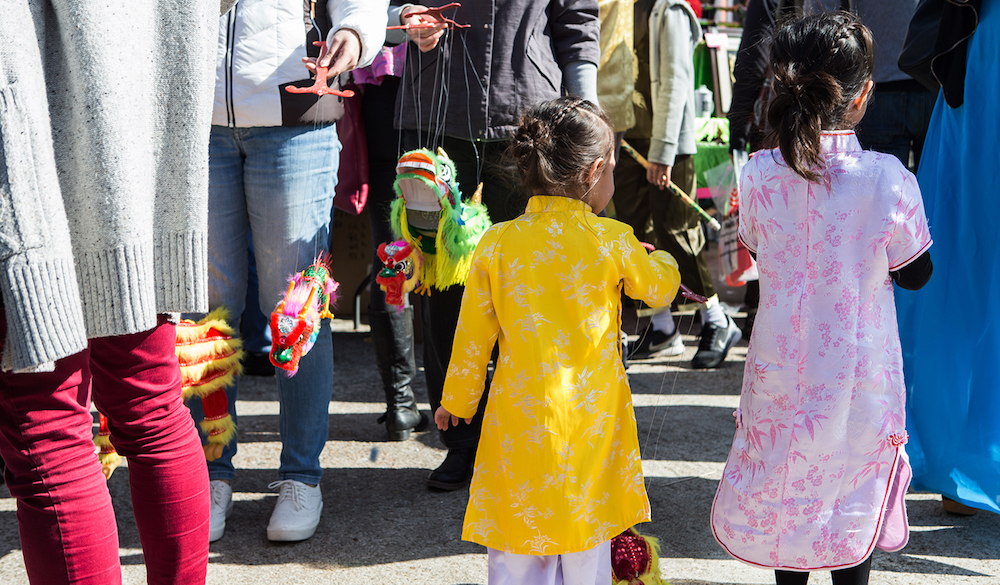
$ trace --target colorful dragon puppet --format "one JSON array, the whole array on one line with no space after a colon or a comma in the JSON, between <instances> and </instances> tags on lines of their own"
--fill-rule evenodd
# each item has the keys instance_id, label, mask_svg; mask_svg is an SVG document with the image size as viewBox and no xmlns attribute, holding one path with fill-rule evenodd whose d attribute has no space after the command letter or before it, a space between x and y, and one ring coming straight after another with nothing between
<instances>
[{"instance_id":1,"label":"colorful dragon puppet","mask_svg":"<svg viewBox=\"0 0 1000 585\"><path fill-rule=\"evenodd\" d=\"M182 320L177 327L175 351L180 365L182 381L182 397L186 401L193 395L201 398L204 417L200 425L207 438L206 443L203 447L207 460L212 461L221 456L223 448L231 441L236 431L235 424L228 410L228 400L224 389L232 384L242 370L240 361L243 355L242 342L238 339L236 331L227 324L228 312L226 308L219 307L197 322Z\"/></svg>"},{"instance_id":2,"label":"colorful dragon puppet","mask_svg":"<svg viewBox=\"0 0 1000 585\"><path fill-rule=\"evenodd\" d=\"M227 324L228 310L224 307L218 307L199 321L181 320L176 327L175 352L180 366L182 397L185 402L192 396L200 396L204 417L199 426L208 438L203 448L207 461L216 460L236 433L236 426L228 410L228 401L224 389L232 384L242 370L241 361L243 355L242 344L233 328ZM112 444L110 426L104 413L99 413L99 431L93 440L99 451L98 457L105 477L109 479L122 460Z\"/></svg>"},{"instance_id":3,"label":"colorful dragon puppet","mask_svg":"<svg viewBox=\"0 0 1000 585\"><path fill-rule=\"evenodd\" d=\"M321 330L322 318L333 318L330 308L336 301L335 294L340 285L331 277L330 256L327 252L319 257L306 269L290 278L289 287L284 297L277 305L271 316L272 347L269 356L272 364L287 371L290 377L297 372L300 359L311 349Z\"/></svg>"},{"instance_id":4,"label":"colorful dragon puppet","mask_svg":"<svg viewBox=\"0 0 1000 585\"><path fill-rule=\"evenodd\" d=\"M419 257L413 254L413 247L404 240L379 244L377 253L384 266L376 277L376 282L385 293L387 304L397 306L401 312L405 301L405 295L415 288L419 275Z\"/></svg>"},{"instance_id":5,"label":"colorful dragon puppet","mask_svg":"<svg viewBox=\"0 0 1000 585\"><path fill-rule=\"evenodd\" d=\"M411 245L419 267L420 292L427 287L442 289L458 284L464 284L471 265L472 254L483 234L491 224L487 211L481 200L481 184L470 201L464 203L458 185L454 163L440 147L436 154L425 148L407 152L399 159L394 187L397 197L391 206L391 226L395 235Z\"/></svg>"}]
</instances>

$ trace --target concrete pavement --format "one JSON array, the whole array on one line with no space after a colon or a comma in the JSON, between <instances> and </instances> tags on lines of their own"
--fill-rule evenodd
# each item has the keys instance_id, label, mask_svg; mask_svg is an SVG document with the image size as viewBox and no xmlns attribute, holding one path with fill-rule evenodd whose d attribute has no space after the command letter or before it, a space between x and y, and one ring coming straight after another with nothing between
<instances>
[{"instance_id":1,"label":"concrete pavement","mask_svg":"<svg viewBox=\"0 0 1000 585\"><path fill-rule=\"evenodd\" d=\"M384 409L367 328L354 332L350 321L335 321L335 377L329 439L323 455L324 508L318 533L306 543L274 544L266 540L265 527L276 497L266 484L275 480L279 454L277 389L273 378L245 378L241 384L239 452L236 457L235 507L223 539L212 544L208 582L214 584L312 583L413 585L422 584L477 584L487 582L484 548L459 540L468 490L450 493L430 492L424 485L425 475L441 461L444 453L435 432L424 432L403 443L388 443L375 419ZM713 540L708 524L709 509L733 433L732 413L737 403L746 349L742 341L720 370L694 371L688 367L697 340L691 317L680 320L688 350L683 357L633 363L629 368L653 518L642 530L661 538L663 575L674 585L774 583L771 573L730 560ZM937 495L911 494L907 502L912 533L909 545L899 553L876 553L872 584L1000 584L1000 516L983 512L970 518L945 515ZM124 581L132 585L146 582L141 549L131 512L127 468L119 468L109 483L118 516ZM18 541L13 500L0 488L0 584L26 583ZM827 572L812 577L812 584L831 583ZM426 403L422 374L417 379L417 395Z\"/></svg>"}]
</instances>

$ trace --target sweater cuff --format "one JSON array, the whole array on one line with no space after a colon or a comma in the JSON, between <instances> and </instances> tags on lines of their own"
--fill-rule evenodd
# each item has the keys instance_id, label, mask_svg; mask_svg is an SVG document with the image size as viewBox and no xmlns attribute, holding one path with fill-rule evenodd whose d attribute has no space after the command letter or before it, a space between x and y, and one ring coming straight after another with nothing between
<instances>
[{"instance_id":1,"label":"sweater cuff","mask_svg":"<svg viewBox=\"0 0 1000 585\"><path fill-rule=\"evenodd\" d=\"M132 243L119 247L84 255L78 258L78 265L85 322L89 337L104 337L130 334L151 329L156 326L156 298L153 274L154 264L152 246L139 243Z\"/></svg>"},{"instance_id":2,"label":"sweater cuff","mask_svg":"<svg viewBox=\"0 0 1000 585\"><path fill-rule=\"evenodd\" d=\"M183 233L159 234L157 250L160 252L155 265L157 286L156 313L174 312L181 313L203 313L208 311L208 288L207 233L198 231L192 231Z\"/></svg>"},{"instance_id":3,"label":"sweater cuff","mask_svg":"<svg viewBox=\"0 0 1000 585\"><path fill-rule=\"evenodd\" d=\"M673 167L677 151L677 144L655 139L651 139L647 158L650 162Z\"/></svg>"},{"instance_id":4,"label":"sweater cuff","mask_svg":"<svg viewBox=\"0 0 1000 585\"><path fill-rule=\"evenodd\" d=\"M7 326L2 366L3 371L44 371L47 364L84 350L88 344L74 263L71 257L46 259L42 261L26 261L23 257L9 262L0 275Z\"/></svg>"}]
</instances>

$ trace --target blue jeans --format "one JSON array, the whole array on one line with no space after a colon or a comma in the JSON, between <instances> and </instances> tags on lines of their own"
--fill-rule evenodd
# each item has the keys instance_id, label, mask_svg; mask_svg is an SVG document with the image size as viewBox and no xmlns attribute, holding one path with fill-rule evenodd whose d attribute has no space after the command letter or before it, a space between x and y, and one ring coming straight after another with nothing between
<instances>
[{"instance_id":1,"label":"blue jeans","mask_svg":"<svg viewBox=\"0 0 1000 585\"><path fill-rule=\"evenodd\" d=\"M261 312L259 308L259 283L257 275L256 260L253 255L252 233L249 238L248 257L248 282L244 311L241 316L240 333L242 338L244 351L269 353L272 342L269 321L269 315Z\"/></svg>"},{"instance_id":2,"label":"blue jeans","mask_svg":"<svg viewBox=\"0 0 1000 585\"><path fill-rule=\"evenodd\" d=\"M341 147L334 124L323 126L232 128L213 126L211 131L208 260L210 307L226 306L230 312L230 325L237 329L245 305L248 269L247 230L251 228L258 275L260 311L268 316L287 288L287 278L307 267L317 255L328 249L330 221ZM309 353L302 358L298 372L290 379L282 369L276 374L280 403L279 430L282 444L278 477L317 485L322 474L319 458L327 438L333 375L332 336L326 326ZM208 464L210 478L231 480L235 474L232 459L237 450L235 439L224 449L222 457ZM230 412L235 417L236 384L226 389ZM191 399L190 406L197 421L203 418L199 399Z\"/></svg>"}]
</instances>

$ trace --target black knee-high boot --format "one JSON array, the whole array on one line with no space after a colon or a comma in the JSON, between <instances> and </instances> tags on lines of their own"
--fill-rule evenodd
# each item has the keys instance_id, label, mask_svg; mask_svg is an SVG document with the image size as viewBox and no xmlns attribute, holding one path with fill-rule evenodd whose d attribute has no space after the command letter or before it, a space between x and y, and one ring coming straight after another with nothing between
<instances>
[{"instance_id":1,"label":"black knee-high boot","mask_svg":"<svg viewBox=\"0 0 1000 585\"><path fill-rule=\"evenodd\" d=\"M409 438L413 430L423 430L429 424L425 414L420 412L410 385L416 371L413 347L412 309L408 307L401 312L389 312L369 311L369 319L377 365L382 381L386 399L387 410L385 414L378 419L378 423L385 423L389 439L393 441L401 441Z\"/></svg>"}]
</instances>

